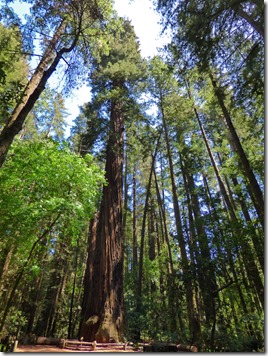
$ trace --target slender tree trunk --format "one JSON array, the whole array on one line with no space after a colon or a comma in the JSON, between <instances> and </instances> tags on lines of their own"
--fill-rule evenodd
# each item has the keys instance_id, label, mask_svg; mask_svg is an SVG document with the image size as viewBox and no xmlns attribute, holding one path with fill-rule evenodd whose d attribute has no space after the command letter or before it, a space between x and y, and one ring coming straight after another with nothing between
<instances>
[{"instance_id":1,"label":"slender tree trunk","mask_svg":"<svg viewBox=\"0 0 268 356\"><path fill-rule=\"evenodd\" d=\"M223 97L223 93L222 89L218 87L217 83L212 74L210 73L210 77L214 90L214 92L224 116L224 123L226 127L229 131L231 138L231 146L233 147L239 158L240 163L245 176L249 183L249 193L251 197L253 203L262 225L264 228L264 204L263 195L260 187L257 181L253 171L247 158L233 124L229 113L225 105Z\"/></svg>"},{"instance_id":2,"label":"slender tree trunk","mask_svg":"<svg viewBox=\"0 0 268 356\"><path fill-rule=\"evenodd\" d=\"M40 277L37 280L36 287L33 292L34 292L30 300L31 302L30 308L30 313L28 322L27 327L27 332L28 334L32 333L33 329L33 327L36 315L36 312L38 308L38 306L40 302L40 298L42 282L43 282L44 273L42 272Z\"/></svg>"},{"instance_id":3,"label":"slender tree trunk","mask_svg":"<svg viewBox=\"0 0 268 356\"><path fill-rule=\"evenodd\" d=\"M126 228L127 222L128 199L128 178L127 180L128 174L128 156L126 151L124 161L125 162L124 167L123 178L124 176L123 183L123 201L122 222L122 234L123 254L123 259L124 257L123 263L125 270L126 273L128 273L129 258L129 252L127 248L126 247L128 243L127 240Z\"/></svg>"},{"instance_id":4,"label":"slender tree trunk","mask_svg":"<svg viewBox=\"0 0 268 356\"><path fill-rule=\"evenodd\" d=\"M155 168L154 169L154 177L157 195L158 203L160 210L161 223L163 223L163 232L165 237L165 241L167 245L168 249L169 261L169 274L175 275L174 274L174 270L172 254L169 238L168 233L166 218L162 200L161 201L161 196L160 192L157 178Z\"/></svg>"},{"instance_id":5,"label":"slender tree trunk","mask_svg":"<svg viewBox=\"0 0 268 356\"><path fill-rule=\"evenodd\" d=\"M43 335L48 336L54 336L57 318L60 302L63 292L66 281L69 274L69 258L68 241L65 241L62 236L60 241L59 240L55 248L55 254L53 262L51 266L52 270L46 292L45 300L47 301L38 321L37 330L42 332Z\"/></svg>"},{"instance_id":6,"label":"slender tree trunk","mask_svg":"<svg viewBox=\"0 0 268 356\"><path fill-rule=\"evenodd\" d=\"M87 339L93 341L94 341L94 337L97 331L97 323L91 322L90 329L86 324L90 316L94 316L95 310L98 310L98 298L94 298L94 290L96 294L96 292L100 287L95 285L93 280L94 276L94 269L96 269L96 263L99 264L99 253L97 243L96 245L97 233L97 229L99 218L99 214L100 213L96 212L90 224L88 234L88 246L86 267L84 279L83 283L84 285L84 291L82 305L82 310L81 321L79 331L79 337L84 337L85 332L87 335ZM95 262L95 258L98 258L98 260ZM98 278L95 283L99 281Z\"/></svg>"},{"instance_id":7,"label":"slender tree trunk","mask_svg":"<svg viewBox=\"0 0 268 356\"><path fill-rule=\"evenodd\" d=\"M136 192L137 188L136 175L136 164L134 165L133 178L133 270L136 276L137 271L138 261L138 244L137 240L138 236L137 229L137 201Z\"/></svg>"},{"instance_id":8,"label":"slender tree trunk","mask_svg":"<svg viewBox=\"0 0 268 356\"><path fill-rule=\"evenodd\" d=\"M231 218L236 219L236 217L234 213L234 208L229 197L224 184L223 180L221 176L215 160L208 140L206 134L205 130L203 126L199 115L197 110L194 106L193 109L199 126L202 134L202 137L206 146L209 157L215 173L220 189L225 201L228 205L232 207L230 214L231 214ZM188 95L191 100L192 97L189 88L188 90Z\"/></svg>"},{"instance_id":9,"label":"slender tree trunk","mask_svg":"<svg viewBox=\"0 0 268 356\"><path fill-rule=\"evenodd\" d=\"M154 261L156 257L156 241L155 220L155 202L153 198L154 197L151 197L149 205L150 205L149 209L148 224L148 256L150 261ZM151 301L153 301L155 292L157 291L157 287L154 279L150 281L150 291Z\"/></svg>"},{"instance_id":10,"label":"slender tree trunk","mask_svg":"<svg viewBox=\"0 0 268 356\"><path fill-rule=\"evenodd\" d=\"M204 275L201 270L198 262L201 259L197 244L197 235L194 222L193 215L192 204L191 202L189 188L186 176L185 168L182 160L180 160L182 173L187 201L189 226L188 228L189 242L189 251L191 262L192 269L191 272L192 294L193 301L192 302L192 312L190 316L190 324L191 342L194 344L199 345L201 338L201 326L200 317L201 313L198 307L199 302L197 280L199 283L200 289L204 290L205 286Z\"/></svg>"},{"instance_id":11,"label":"slender tree trunk","mask_svg":"<svg viewBox=\"0 0 268 356\"><path fill-rule=\"evenodd\" d=\"M68 335L68 339L72 338L73 337L72 333L73 327L72 328L73 320L73 311L75 292L77 276L78 255L79 247L77 241L77 243L75 255L75 259L74 274L73 285L72 290L70 308L69 312L69 316Z\"/></svg>"},{"instance_id":12,"label":"slender tree trunk","mask_svg":"<svg viewBox=\"0 0 268 356\"><path fill-rule=\"evenodd\" d=\"M2 272L0 272L1 276L0 277L0 309L4 308L8 300L9 288L11 281L10 275L8 279L8 274L9 268L13 254L15 249L15 245L14 244L10 246L1 251L2 255L2 261L1 266Z\"/></svg>"},{"instance_id":13,"label":"slender tree trunk","mask_svg":"<svg viewBox=\"0 0 268 356\"><path fill-rule=\"evenodd\" d=\"M156 242L155 237L156 233L155 230L155 202L153 197L151 195L151 198L149 203L149 207L148 230L148 256L150 261L154 261L156 257Z\"/></svg>"},{"instance_id":14,"label":"slender tree trunk","mask_svg":"<svg viewBox=\"0 0 268 356\"><path fill-rule=\"evenodd\" d=\"M3 262L1 267L2 271L1 270L0 281L2 285L3 281L6 277L9 267L13 253L15 246L14 244L4 250L2 253ZM1 292L1 287L0 290Z\"/></svg>"},{"instance_id":15,"label":"slender tree trunk","mask_svg":"<svg viewBox=\"0 0 268 356\"><path fill-rule=\"evenodd\" d=\"M181 253L181 257L183 274L187 275L190 273L188 260L187 256L184 236L182 227L180 210L179 205L176 183L175 182L175 177L170 145L167 126L162 98L160 98L160 106L161 112L167 150L167 154L169 165L170 175L171 179L172 195L174 211L176 228L178 236L178 240ZM185 280L186 296L187 302L188 320L191 334L195 336L196 312L193 293L193 287L191 279L187 278ZM194 342L197 344L200 342L195 338Z\"/></svg>"},{"instance_id":16,"label":"slender tree trunk","mask_svg":"<svg viewBox=\"0 0 268 356\"><path fill-rule=\"evenodd\" d=\"M66 263L63 271L65 272L62 277L61 275L60 283L57 290L55 301L53 307L48 331L46 335L48 336L55 337L55 336L57 329L57 324L59 319L61 307L60 303L62 299L69 275L68 264L69 266L68 259L66 259Z\"/></svg>"}]
</instances>

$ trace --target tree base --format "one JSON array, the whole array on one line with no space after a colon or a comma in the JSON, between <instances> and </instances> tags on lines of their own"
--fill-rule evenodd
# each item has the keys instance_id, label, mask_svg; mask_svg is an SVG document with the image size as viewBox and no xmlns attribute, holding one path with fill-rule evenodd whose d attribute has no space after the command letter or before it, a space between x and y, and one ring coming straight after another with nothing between
<instances>
[{"instance_id":1,"label":"tree base","mask_svg":"<svg viewBox=\"0 0 268 356\"><path fill-rule=\"evenodd\" d=\"M81 333L81 337L86 341L96 341L99 343L118 343L122 341L121 336L119 332L119 327L117 327L118 322L114 322L109 315L106 315L104 319L100 321L100 317L96 315L90 317L87 321L85 321L82 327Z\"/></svg>"}]
</instances>

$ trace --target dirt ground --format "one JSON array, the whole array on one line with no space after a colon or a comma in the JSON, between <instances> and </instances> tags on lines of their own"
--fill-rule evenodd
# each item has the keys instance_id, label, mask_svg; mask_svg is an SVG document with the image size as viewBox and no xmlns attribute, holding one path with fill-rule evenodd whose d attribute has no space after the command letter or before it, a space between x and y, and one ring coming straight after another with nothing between
<instances>
[{"instance_id":1,"label":"dirt ground","mask_svg":"<svg viewBox=\"0 0 268 356\"><path fill-rule=\"evenodd\" d=\"M58 347L50 345L19 345L17 348L16 352L43 352L41 353L46 352L50 353L53 352L73 352L73 350L68 350L66 349L64 350Z\"/></svg>"},{"instance_id":2,"label":"dirt ground","mask_svg":"<svg viewBox=\"0 0 268 356\"><path fill-rule=\"evenodd\" d=\"M91 350L77 350L64 348L64 349L51 345L19 345L17 348L16 352L22 352L29 353L27 352L42 353L46 352L49 353L56 353L61 352L59 353L68 352L94 352ZM118 349L118 348L114 349L105 347L101 347L99 346L95 352L137 352L137 351L130 348L127 348L127 350Z\"/></svg>"}]
</instances>

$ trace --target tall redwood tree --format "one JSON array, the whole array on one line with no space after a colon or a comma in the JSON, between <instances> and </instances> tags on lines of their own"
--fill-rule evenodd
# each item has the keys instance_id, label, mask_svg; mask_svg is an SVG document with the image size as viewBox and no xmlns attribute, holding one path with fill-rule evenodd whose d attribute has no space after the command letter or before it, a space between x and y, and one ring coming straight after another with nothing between
<instances>
[{"instance_id":1,"label":"tall redwood tree","mask_svg":"<svg viewBox=\"0 0 268 356\"><path fill-rule=\"evenodd\" d=\"M85 291L82 309L82 321L80 334L85 340L103 342L115 342L122 341L124 329L123 273L123 252L122 215L123 193L123 162L124 114L131 103L132 83L140 77L140 71L142 63L139 53L135 34L129 22L119 19L117 29L112 29L108 44L110 48L109 55L104 54L96 65L95 70L92 74L92 86L95 91L94 103L99 113L104 111L109 119L109 136L106 148L106 162L105 166L107 185L103 187L103 194L98 219L93 223L89 236L89 250L87 268L85 280Z\"/></svg>"}]
</instances>

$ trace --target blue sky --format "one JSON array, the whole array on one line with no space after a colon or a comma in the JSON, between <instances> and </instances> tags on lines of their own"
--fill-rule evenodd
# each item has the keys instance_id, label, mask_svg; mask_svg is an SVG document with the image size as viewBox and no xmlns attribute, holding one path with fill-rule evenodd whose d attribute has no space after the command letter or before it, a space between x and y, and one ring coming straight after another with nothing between
<instances>
[{"instance_id":1,"label":"blue sky","mask_svg":"<svg viewBox=\"0 0 268 356\"><path fill-rule=\"evenodd\" d=\"M168 42L168 36L160 36L161 28L159 24L160 17L153 9L152 0L114 0L114 6L120 17L125 17L129 19L134 27L135 31L140 43L141 55L144 57L151 57L157 54L157 47L161 47ZM66 101L66 106L67 110L70 114L67 118L68 125L71 125L73 120L78 116L80 112L79 107L89 100L89 88L85 85L73 92L71 96ZM69 131L67 128L67 137Z\"/></svg>"},{"instance_id":2,"label":"blue sky","mask_svg":"<svg viewBox=\"0 0 268 356\"><path fill-rule=\"evenodd\" d=\"M139 39L140 43L141 53L143 57L153 56L153 55L157 54L157 47L160 47L167 42L167 36L160 36L161 26L157 23L161 20L159 16L153 9L152 0L134 0L130 1L126 0L114 0L115 8L119 15L119 16L126 17L130 19L135 29L136 34Z\"/></svg>"}]
</instances>

